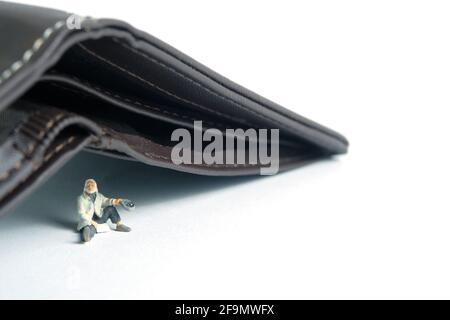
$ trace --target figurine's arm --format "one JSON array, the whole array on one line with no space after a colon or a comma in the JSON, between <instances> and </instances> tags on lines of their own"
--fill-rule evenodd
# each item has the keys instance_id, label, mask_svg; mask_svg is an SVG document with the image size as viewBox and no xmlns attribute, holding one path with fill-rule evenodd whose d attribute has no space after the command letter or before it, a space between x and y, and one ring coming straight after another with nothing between
<instances>
[{"instance_id":1,"label":"figurine's arm","mask_svg":"<svg viewBox=\"0 0 450 320\"><path fill-rule=\"evenodd\" d=\"M102 208L113 205L114 206L119 205L122 201L122 199L117 198L119 199L108 198L102 195L101 194L102 200Z\"/></svg>"}]
</instances>

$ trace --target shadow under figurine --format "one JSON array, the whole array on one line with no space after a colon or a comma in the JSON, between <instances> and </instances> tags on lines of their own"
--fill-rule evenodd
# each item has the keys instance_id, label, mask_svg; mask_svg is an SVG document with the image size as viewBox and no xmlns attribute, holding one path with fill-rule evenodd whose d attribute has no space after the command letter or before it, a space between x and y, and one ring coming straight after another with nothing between
<instances>
[{"instance_id":1,"label":"shadow under figurine","mask_svg":"<svg viewBox=\"0 0 450 320\"><path fill-rule=\"evenodd\" d=\"M130 210L134 209L134 204L129 200L108 198L98 192L97 184L94 179L89 179L85 181L83 193L78 198L78 205L79 221L77 229L81 234L82 240L86 242L90 241L96 233L109 231L109 227L106 222L109 220L116 225L115 231L127 232L131 231L131 228L123 224L120 216L115 206L122 205L125 209Z\"/></svg>"}]
</instances>

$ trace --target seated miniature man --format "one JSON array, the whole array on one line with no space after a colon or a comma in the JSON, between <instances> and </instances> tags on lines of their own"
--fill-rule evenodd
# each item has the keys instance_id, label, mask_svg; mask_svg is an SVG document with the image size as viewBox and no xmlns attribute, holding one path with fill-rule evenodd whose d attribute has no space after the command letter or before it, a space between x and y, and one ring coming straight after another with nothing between
<instances>
[{"instance_id":1,"label":"seated miniature man","mask_svg":"<svg viewBox=\"0 0 450 320\"><path fill-rule=\"evenodd\" d=\"M97 232L97 225L105 223L109 220L116 225L115 231L129 232L132 229L123 224L116 208L114 207L122 203L122 199L117 199L107 198L98 191L96 180L91 179L85 180L84 191L78 198L78 211L80 219L78 225L77 230L81 232L82 240L86 242L90 241Z\"/></svg>"}]
</instances>

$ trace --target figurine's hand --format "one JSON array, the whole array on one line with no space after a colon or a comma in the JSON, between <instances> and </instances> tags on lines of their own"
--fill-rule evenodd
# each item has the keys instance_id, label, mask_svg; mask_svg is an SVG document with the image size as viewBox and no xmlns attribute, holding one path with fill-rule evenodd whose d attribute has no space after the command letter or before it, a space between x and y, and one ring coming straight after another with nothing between
<instances>
[{"instance_id":1,"label":"figurine's hand","mask_svg":"<svg viewBox=\"0 0 450 320\"><path fill-rule=\"evenodd\" d=\"M94 225L92 226L97 227L97 223L93 220L91 220L91 225Z\"/></svg>"},{"instance_id":2,"label":"figurine's hand","mask_svg":"<svg viewBox=\"0 0 450 320\"><path fill-rule=\"evenodd\" d=\"M122 199L118 198L119 199L114 199L112 203L114 203L112 204L116 206L122 203Z\"/></svg>"}]
</instances>

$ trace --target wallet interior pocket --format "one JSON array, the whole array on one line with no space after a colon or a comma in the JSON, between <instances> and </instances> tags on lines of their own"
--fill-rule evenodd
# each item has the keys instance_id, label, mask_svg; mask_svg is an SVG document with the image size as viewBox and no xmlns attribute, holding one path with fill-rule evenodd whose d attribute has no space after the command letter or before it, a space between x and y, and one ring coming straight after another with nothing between
<instances>
[{"instance_id":1,"label":"wallet interior pocket","mask_svg":"<svg viewBox=\"0 0 450 320\"><path fill-rule=\"evenodd\" d=\"M256 174L260 165L247 163L240 165L213 164L189 165L174 165L171 160L171 149L178 141L172 141L171 136L176 129L183 128L188 130L194 136L193 121L202 121L202 130L214 128L219 130L226 136L226 128L234 129L240 124L217 122L221 119L213 119L200 113L194 113L189 110L178 110L176 117L170 118L163 106L154 107L153 102L149 101L144 104L122 96L118 97L111 93L105 94L105 89L87 85L73 78L53 73L47 76L21 99L39 104L51 105L87 118L102 128L101 138L88 144L88 149L125 158L132 158L149 164L202 174L218 174L225 171L232 175ZM279 145L280 161L283 166L290 162L294 163L303 160L310 160L325 156L320 150L309 144L303 144L286 139L281 139Z\"/></svg>"}]
</instances>

